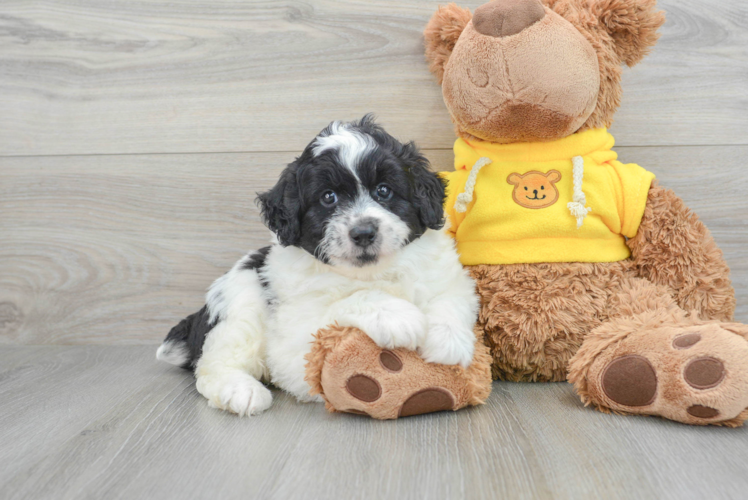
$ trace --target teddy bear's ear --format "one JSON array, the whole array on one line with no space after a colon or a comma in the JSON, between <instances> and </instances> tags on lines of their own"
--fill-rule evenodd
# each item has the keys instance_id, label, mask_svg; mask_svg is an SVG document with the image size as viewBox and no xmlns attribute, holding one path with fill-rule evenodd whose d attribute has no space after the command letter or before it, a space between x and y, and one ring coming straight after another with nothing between
<instances>
[{"instance_id":1,"label":"teddy bear's ear","mask_svg":"<svg viewBox=\"0 0 748 500\"><path fill-rule=\"evenodd\" d=\"M665 21L665 13L656 10L656 0L596 0L592 5L593 13L598 17L600 25L611 35L615 44L615 51L622 63L632 66L638 63L649 51L655 44L660 35L656 32Z\"/></svg>"},{"instance_id":2,"label":"teddy bear's ear","mask_svg":"<svg viewBox=\"0 0 748 500\"><path fill-rule=\"evenodd\" d=\"M555 183L559 181L562 177L560 172L556 170L550 170L546 175L547 180L551 183Z\"/></svg>"},{"instance_id":3,"label":"teddy bear's ear","mask_svg":"<svg viewBox=\"0 0 748 500\"><path fill-rule=\"evenodd\" d=\"M469 9L463 9L453 3L443 7L439 7L427 25L424 31L425 53L430 66L430 71L437 77L438 83L442 83L444 68L460 35L472 17Z\"/></svg>"},{"instance_id":4,"label":"teddy bear's ear","mask_svg":"<svg viewBox=\"0 0 748 500\"><path fill-rule=\"evenodd\" d=\"M507 181L507 183L514 185L516 185L520 184L522 180L522 176L516 173L512 173L508 176Z\"/></svg>"}]
</instances>

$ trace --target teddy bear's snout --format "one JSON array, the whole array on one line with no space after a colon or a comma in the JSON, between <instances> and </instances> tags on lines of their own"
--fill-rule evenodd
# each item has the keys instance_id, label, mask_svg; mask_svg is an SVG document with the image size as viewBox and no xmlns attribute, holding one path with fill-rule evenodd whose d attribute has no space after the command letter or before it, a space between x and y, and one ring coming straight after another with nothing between
<instances>
[{"instance_id":1,"label":"teddy bear's snout","mask_svg":"<svg viewBox=\"0 0 748 500\"><path fill-rule=\"evenodd\" d=\"M595 110L600 89L600 71L596 49L574 25L536 0L494 0L479 7L460 35L444 68L442 84L444 100L459 130L473 137L496 143L546 141L564 137L579 129Z\"/></svg>"},{"instance_id":2,"label":"teddy bear's snout","mask_svg":"<svg viewBox=\"0 0 748 500\"><path fill-rule=\"evenodd\" d=\"M539 0L494 0L477 8L474 13L473 22L474 29L481 34L494 37L504 37L516 34L540 20L545 16L545 9Z\"/></svg>"}]
</instances>

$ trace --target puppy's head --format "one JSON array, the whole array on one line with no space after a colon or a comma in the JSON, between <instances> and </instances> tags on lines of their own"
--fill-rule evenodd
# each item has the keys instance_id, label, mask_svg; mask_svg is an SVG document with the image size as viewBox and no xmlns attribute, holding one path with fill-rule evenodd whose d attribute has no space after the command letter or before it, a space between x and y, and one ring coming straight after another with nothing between
<instances>
[{"instance_id":1,"label":"puppy's head","mask_svg":"<svg viewBox=\"0 0 748 500\"><path fill-rule=\"evenodd\" d=\"M402 144L374 123L368 114L361 121L348 123L334 121L318 135L295 161L287 166L275 187L258 196L264 221L283 246L293 245L302 248L323 262L336 266L360 267L373 264L393 254L429 229L440 229L443 225L444 185L439 177L429 170L429 163L412 143Z\"/></svg>"}]
</instances>

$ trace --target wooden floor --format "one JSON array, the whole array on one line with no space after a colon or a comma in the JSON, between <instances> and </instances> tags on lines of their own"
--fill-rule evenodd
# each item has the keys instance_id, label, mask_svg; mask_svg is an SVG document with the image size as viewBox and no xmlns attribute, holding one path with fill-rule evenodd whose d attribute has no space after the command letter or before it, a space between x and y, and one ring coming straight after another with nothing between
<instances>
[{"instance_id":1,"label":"wooden floor","mask_svg":"<svg viewBox=\"0 0 748 500\"><path fill-rule=\"evenodd\" d=\"M273 407L261 416L242 419L207 407L185 372L154 363L154 349L148 346L12 346L1 351L0 422L0 497L6 499L226 498L319 499L391 498L402 499L648 498L659 499L744 498L748 487L748 433L724 428L691 428L653 418L608 416L583 407L567 384L532 384L498 383L485 407L382 422L354 415L329 414L318 404L300 404L276 390Z\"/></svg>"},{"instance_id":2,"label":"wooden floor","mask_svg":"<svg viewBox=\"0 0 748 500\"><path fill-rule=\"evenodd\" d=\"M488 405L471 410L385 422L325 413L320 405L299 405L280 393L266 415L244 420L207 408L187 374L155 363L154 347L177 320L201 306L206 287L245 252L269 240L254 204L255 193L271 186L280 171L330 120L355 118L374 110L388 131L422 146L436 169L449 170L454 136L440 93L423 60L420 32L440 0L336 0L75 0L43 1L7 0L0 3L0 466L0 498L586 498L745 498L748 490L748 429L692 428L655 419L608 416L583 408L567 384L496 384ZM738 300L737 319L748 322L748 4L743 0L660 0L668 18L657 48L641 65L624 71L624 100L613 129L620 158L654 171L661 183L676 190L710 227L732 270ZM483 2L462 2L472 8Z\"/></svg>"}]
</instances>

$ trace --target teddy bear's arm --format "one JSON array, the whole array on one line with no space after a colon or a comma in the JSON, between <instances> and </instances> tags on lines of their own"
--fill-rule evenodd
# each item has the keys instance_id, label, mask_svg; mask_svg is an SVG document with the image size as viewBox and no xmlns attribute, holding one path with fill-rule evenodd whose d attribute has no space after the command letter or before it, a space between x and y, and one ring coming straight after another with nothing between
<instances>
[{"instance_id":1,"label":"teddy bear's arm","mask_svg":"<svg viewBox=\"0 0 748 500\"><path fill-rule=\"evenodd\" d=\"M703 223L673 191L660 187L655 180L650 189L644 214L636 236L627 241L640 276L654 283L669 287L681 308L687 311L696 311L701 318L728 321L733 318L735 306L734 290L729 279L729 268L709 231Z\"/></svg>"}]
</instances>

